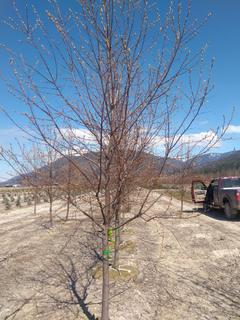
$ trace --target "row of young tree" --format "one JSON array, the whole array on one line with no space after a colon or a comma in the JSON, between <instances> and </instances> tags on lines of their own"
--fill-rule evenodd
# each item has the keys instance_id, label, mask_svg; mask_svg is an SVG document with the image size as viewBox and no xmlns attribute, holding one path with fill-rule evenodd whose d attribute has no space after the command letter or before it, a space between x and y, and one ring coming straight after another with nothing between
<instances>
[{"instance_id":1,"label":"row of young tree","mask_svg":"<svg viewBox=\"0 0 240 320\"><path fill-rule=\"evenodd\" d=\"M126 216L121 214L129 194L145 180L150 187L156 176L161 177L171 157L175 157L186 143L186 135L200 115L211 87L212 62L208 70L204 63L204 49L191 50L191 41L197 36L207 20L198 21L191 18L191 1L170 1L168 6L141 0L137 1L133 0L80 0L71 9L54 0L50 0L44 13L34 5L19 9L14 1L14 18L7 21L13 33L20 38L18 49L12 50L6 43L3 57L9 64L9 73L3 78L12 94L23 103L20 118L23 114L24 120L20 121L5 108L5 113L28 137L29 144L34 145L31 153L19 144L17 157L15 149L3 152L7 160L17 166L19 172L24 171L26 181L34 187L36 191L43 186L48 189L50 206L50 220L52 224L52 207L54 187L55 183L66 190L67 207L66 218L69 214L69 206L74 204L71 191L76 187L80 191L79 204L87 192L91 195L88 210L78 205L77 210L92 222L97 233L101 236L102 246L100 254L102 266L102 303L101 320L109 320L110 283L109 274L109 236L115 231L115 246L114 267L118 267L119 261L118 250L121 228L133 221L144 216L160 198L151 199L151 188L143 192L140 205ZM192 142L187 138L193 157L205 153L220 140L226 129L226 124L213 131L211 130ZM152 171L151 165L146 165L145 155L151 151L161 152L162 159L157 171ZM64 174L58 173L52 165L59 159L67 159ZM46 168L38 177L39 170L42 166ZM76 160L79 156L82 160L81 165Z\"/></svg>"},{"instance_id":2,"label":"row of young tree","mask_svg":"<svg viewBox=\"0 0 240 320\"><path fill-rule=\"evenodd\" d=\"M42 198L49 203L49 221L51 228L53 225L53 204L54 200L59 200L66 201L66 211L65 220L68 220L71 204L76 204L76 196L81 193L86 186L81 183L81 178L73 166L69 159L60 159L55 150L46 145L41 146L40 144L32 146L30 149L25 146L18 143L18 153L11 148L11 149L2 150L2 157L9 165L17 175L17 179L21 186L20 190L22 189L30 192L32 196L31 203L33 202L35 216L37 212L37 204L41 201L38 201ZM76 162L75 166L78 166L77 161L72 159L71 160Z\"/></svg>"},{"instance_id":3,"label":"row of young tree","mask_svg":"<svg viewBox=\"0 0 240 320\"><path fill-rule=\"evenodd\" d=\"M1 190L2 203L5 209L5 210L9 210L15 207L20 208L23 206L32 206L34 203L34 207L42 202L48 202L48 199L42 191L39 195L38 193L37 199L35 196L33 190L29 189L25 190L17 190L20 191L16 193L15 190Z\"/></svg>"}]
</instances>

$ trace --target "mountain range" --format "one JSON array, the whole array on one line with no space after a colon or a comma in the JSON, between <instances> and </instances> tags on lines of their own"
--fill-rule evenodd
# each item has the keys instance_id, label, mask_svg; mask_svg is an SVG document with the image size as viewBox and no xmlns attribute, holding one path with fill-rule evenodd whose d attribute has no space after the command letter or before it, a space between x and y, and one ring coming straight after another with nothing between
<instances>
[{"instance_id":1,"label":"mountain range","mask_svg":"<svg viewBox=\"0 0 240 320\"><path fill-rule=\"evenodd\" d=\"M200 158L198 163L197 166L197 171L204 174L213 174L213 175L217 174L222 175L224 176L229 174L234 175L238 175L240 171L240 150L236 151L234 151L221 154L206 154L207 157Z\"/></svg>"},{"instance_id":2,"label":"mountain range","mask_svg":"<svg viewBox=\"0 0 240 320\"><path fill-rule=\"evenodd\" d=\"M223 153L210 153L199 156L194 160L194 170L199 173L206 174L217 174L226 175L227 172L238 171L240 168L240 150ZM165 166L164 171L165 174L171 174L175 172L180 170L184 166L186 166L186 162L173 158L169 158ZM144 153L144 165L151 164L152 168L157 171L161 168L163 161L163 157L162 157L147 153ZM21 184L21 176L16 176L6 181L0 183L0 186L13 185ZM87 169L88 165L88 161L85 156L77 156L73 158L81 167ZM67 165L67 158L59 158L54 162L53 166L55 170L62 168ZM87 157L92 159L97 156L95 153L90 153ZM41 170L45 170L44 166Z\"/></svg>"}]
</instances>

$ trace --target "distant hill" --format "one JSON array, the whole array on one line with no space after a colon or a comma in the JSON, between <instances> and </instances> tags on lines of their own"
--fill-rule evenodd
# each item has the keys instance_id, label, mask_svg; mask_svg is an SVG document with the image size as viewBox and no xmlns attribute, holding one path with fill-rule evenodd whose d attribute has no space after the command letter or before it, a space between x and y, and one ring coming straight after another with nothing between
<instances>
[{"instance_id":1,"label":"distant hill","mask_svg":"<svg viewBox=\"0 0 240 320\"><path fill-rule=\"evenodd\" d=\"M207 153L209 154L205 154L198 157L197 158L194 162L196 166L201 167L212 162L216 161L222 157L224 155L220 153Z\"/></svg>"},{"instance_id":2,"label":"distant hill","mask_svg":"<svg viewBox=\"0 0 240 320\"><path fill-rule=\"evenodd\" d=\"M199 163L197 163L197 171L204 174L212 173L216 173L220 174L225 175L229 172L229 173L233 172L232 173L236 172L240 170L240 151L231 151L233 152L229 152L221 154L217 154L217 156L213 157L209 157L209 160L201 162L201 158Z\"/></svg>"},{"instance_id":3,"label":"distant hill","mask_svg":"<svg viewBox=\"0 0 240 320\"><path fill-rule=\"evenodd\" d=\"M161 170L163 163L163 157L158 156L148 153L144 153L142 157L141 165L140 163L138 170L141 171L148 168L157 172ZM73 160L85 171L89 170L90 168L89 164L89 160L96 160L98 153L96 152L92 152L81 156L77 156L73 157ZM182 166L183 162L177 159L169 158L166 163L164 167L164 173L172 173L178 169ZM20 185L22 182L22 176L16 176L4 182L0 182L0 186ZM54 170L57 171L67 166L68 160L63 157L56 160L53 165ZM47 170L46 167L42 167L40 170L44 171ZM29 175L33 174L30 171Z\"/></svg>"},{"instance_id":4,"label":"distant hill","mask_svg":"<svg viewBox=\"0 0 240 320\"><path fill-rule=\"evenodd\" d=\"M14 177L9 179L3 182L0 182L0 187L8 186L9 184L9 186L16 185L20 184L21 178L20 176L16 176Z\"/></svg>"},{"instance_id":5,"label":"distant hill","mask_svg":"<svg viewBox=\"0 0 240 320\"><path fill-rule=\"evenodd\" d=\"M198 157L197 158L194 162L197 167L202 167L208 165L213 164L219 161L219 160L223 160L231 156L233 156L239 151L230 151L232 152L220 153L209 153L202 155Z\"/></svg>"},{"instance_id":6,"label":"distant hill","mask_svg":"<svg viewBox=\"0 0 240 320\"><path fill-rule=\"evenodd\" d=\"M216 173L224 175L229 172L240 170L240 150L224 153L209 153L198 157L194 162L195 172L203 174L214 174ZM148 153L144 153L142 162L138 170L143 170L149 167L157 173L161 169L163 162L163 157L158 156ZM171 174L179 170L187 164L182 161L174 158L169 158L163 170L164 174ZM99 154L95 152L91 152L83 156L78 156L72 158L76 161L85 171L89 169L89 159L94 160ZM13 185L21 184L22 176L16 176L4 182L0 182L0 186ZM54 163L54 170L60 169L67 165L67 159L63 157L58 159ZM40 170L46 170L44 167Z\"/></svg>"},{"instance_id":7,"label":"distant hill","mask_svg":"<svg viewBox=\"0 0 240 320\"><path fill-rule=\"evenodd\" d=\"M0 187L6 186L17 185L21 185L23 176L18 175L14 177L7 180L8 181L0 182ZM66 166L68 162L66 158L62 157L58 159L53 163L53 170L57 171ZM85 157L75 156L77 157L73 157L74 161L75 161L83 168L87 168L88 165L87 160ZM95 155L95 153L90 153L86 156L90 159L94 157ZM46 166L39 169L43 172L45 171L46 173L47 168ZM30 176L34 173L30 172L29 175Z\"/></svg>"}]
</instances>

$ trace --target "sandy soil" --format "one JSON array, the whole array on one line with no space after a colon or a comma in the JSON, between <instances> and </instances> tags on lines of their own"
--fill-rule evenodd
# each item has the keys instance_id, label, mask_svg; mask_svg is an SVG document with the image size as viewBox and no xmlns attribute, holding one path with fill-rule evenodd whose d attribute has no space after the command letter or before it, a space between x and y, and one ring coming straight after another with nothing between
<instances>
[{"instance_id":1,"label":"sandy soil","mask_svg":"<svg viewBox=\"0 0 240 320\"><path fill-rule=\"evenodd\" d=\"M169 207L169 198L163 196L151 209L151 214L165 212L165 217L147 222L140 220L134 222L124 230L122 240L129 245L121 250L121 266L132 265L137 271L137 277L131 280L122 280L111 284L111 320L144 320L223 319L240 319L240 219L230 222L225 220L221 212L212 212L207 215L199 214L191 204L184 204L185 211L181 219L177 213L180 205L178 201L173 198ZM33 216L31 207L0 213L0 320L67 319L96 319L99 314L101 293L101 280L95 280L92 276L96 263L95 252L99 250L100 243L91 233L91 226L84 217L72 212L71 218L79 218L65 223L58 218L64 210L56 207L57 216L54 228L49 229L47 223L47 204L42 204L37 216ZM169 218L173 213L176 218ZM156 197L157 191L151 196Z\"/></svg>"}]
</instances>

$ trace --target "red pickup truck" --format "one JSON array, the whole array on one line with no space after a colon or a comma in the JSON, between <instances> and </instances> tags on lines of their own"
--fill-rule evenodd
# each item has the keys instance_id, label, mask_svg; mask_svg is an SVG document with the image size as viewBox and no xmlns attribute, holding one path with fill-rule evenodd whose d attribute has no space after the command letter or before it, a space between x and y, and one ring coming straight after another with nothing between
<instances>
[{"instance_id":1,"label":"red pickup truck","mask_svg":"<svg viewBox=\"0 0 240 320\"><path fill-rule=\"evenodd\" d=\"M203 203L203 208L206 212L210 207L217 208L223 208L226 216L230 220L235 218L240 211L240 177L222 177L218 178L214 178L208 186L202 181L198 180L192 182L192 198L194 203Z\"/></svg>"}]
</instances>

